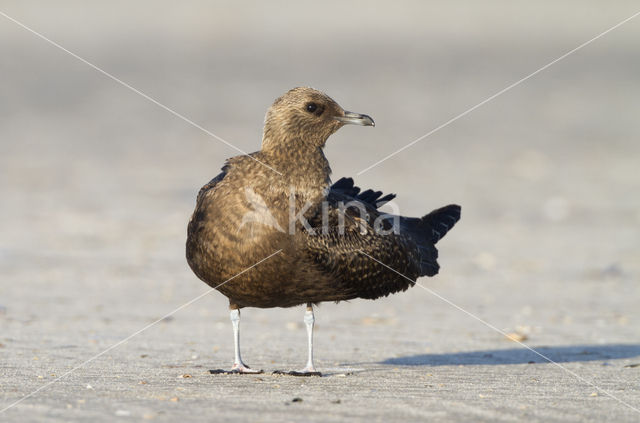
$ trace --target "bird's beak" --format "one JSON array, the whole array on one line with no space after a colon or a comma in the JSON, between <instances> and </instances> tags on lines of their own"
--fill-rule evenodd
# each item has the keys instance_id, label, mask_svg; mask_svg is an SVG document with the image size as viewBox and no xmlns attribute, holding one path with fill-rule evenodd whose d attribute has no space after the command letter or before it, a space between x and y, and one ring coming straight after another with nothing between
<instances>
[{"instance_id":1,"label":"bird's beak","mask_svg":"<svg viewBox=\"0 0 640 423\"><path fill-rule=\"evenodd\" d=\"M360 114L347 111L344 111L344 116L337 116L333 118L345 124L354 124L364 126L375 126L374 120L369 116L364 114Z\"/></svg>"}]
</instances>

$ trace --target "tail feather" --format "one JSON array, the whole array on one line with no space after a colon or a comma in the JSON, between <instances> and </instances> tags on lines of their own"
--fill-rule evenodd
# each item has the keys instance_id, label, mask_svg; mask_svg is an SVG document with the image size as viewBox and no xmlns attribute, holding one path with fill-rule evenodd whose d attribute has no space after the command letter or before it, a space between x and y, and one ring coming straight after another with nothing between
<instances>
[{"instance_id":1,"label":"tail feather","mask_svg":"<svg viewBox=\"0 0 640 423\"><path fill-rule=\"evenodd\" d=\"M438 255L438 251L434 245L430 244L428 245L420 245L419 247L421 256L420 267L420 276L433 276L438 274L440 266L437 261Z\"/></svg>"},{"instance_id":2,"label":"tail feather","mask_svg":"<svg viewBox=\"0 0 640 423\"><path fill-rule=\"evenodd\" d=\"M437 243L455 224L461 218L461 206L453 204L435 210L421 218L423 227L430 232L431 240L433 244Z\"/></svg>"},{"instance_id":3,"label":"tail feather","mask_svg":"<svg viewBox=\"0 0 640 423\"><path fill-rule=\"evenodd\" d=\"M410 235L419 248L420 252L420 276L433 276L439 272L439 265L437 262L438 252L435 245L455 224L460 219L461 213L461 207L457 205L449 205L435 210L421 218L413 218L401 217L401 224Z\"/></svg>"}]
</instances>

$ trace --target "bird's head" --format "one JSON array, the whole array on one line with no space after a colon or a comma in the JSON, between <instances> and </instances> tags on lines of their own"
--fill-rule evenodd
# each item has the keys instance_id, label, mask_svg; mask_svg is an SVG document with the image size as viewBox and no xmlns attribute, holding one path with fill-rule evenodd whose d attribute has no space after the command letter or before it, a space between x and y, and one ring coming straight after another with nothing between
<instances>
[{"instance_id":1,"label":"bird's head","mask_svg":"<svg viewBox=\"0 0 640 423\"><path fill-rule=\"evenodd\" d=\"M327 95L317 90L306 87L298 87L289 91L277 99L268 110L265 119L262 149L267 149L292 143L303 144L311 147L320 148L324 146L328 137L346 124L353 124L365 126L375 126L373 119L367 115L354 113L345 110L337 103Z\"/></svg>"}]
</instances>

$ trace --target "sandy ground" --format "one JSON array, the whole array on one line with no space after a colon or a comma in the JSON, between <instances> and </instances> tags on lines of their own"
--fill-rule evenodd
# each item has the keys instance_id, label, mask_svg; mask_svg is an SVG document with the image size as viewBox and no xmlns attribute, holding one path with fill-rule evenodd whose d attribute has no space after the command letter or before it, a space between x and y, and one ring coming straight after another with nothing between
<instances>
[{"instance_id":1,"label":"sandy ground","mask_svg":"<svg viewBox=\"0 0 640 423\"><path fill-rule=\"evenodd\" d=\"M104 353L95 357L208 290L190 271L184 259L185 231L198 188L216 174L225 159L237 152L0 16L0 409L40 390L0 415L5 421L310 421L329 422L356 419L375 421L640 421L640 192L638 111L640 107L640 18L633 20L468 115L356 178L359 185L397 193L402 214L419 215L452 201L463 205L463 220L440 244L442 274L419 282L466 313L420 287L382 300L323 305L317 310L316 356L323 378L276 377L270 371L300 368L305 362L306 336L302 322L303 308L242 311L243 355L248 363L267 372L258 376L209 375L208 370L232 365L232 342L225 297L212 292ZM402 3L390 9L370 2L291 5L212 6L207 3L110 2L88 8L84 3L2 1L1 10L246 151L258 149L264 112L274 98L293 86L310 85L328 92L347 109L373 115L377 128L347 127L330 139L327 152L335 177L351 176L638 11L636 2L535 2ZM509 340L471 315L506 333L514 333L555 364Z\"/></svg>"}]
</instances>

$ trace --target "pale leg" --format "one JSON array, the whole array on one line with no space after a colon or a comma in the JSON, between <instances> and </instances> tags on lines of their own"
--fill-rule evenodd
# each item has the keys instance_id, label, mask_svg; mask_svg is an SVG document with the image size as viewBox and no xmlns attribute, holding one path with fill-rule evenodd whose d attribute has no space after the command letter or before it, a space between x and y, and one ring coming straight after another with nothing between
<instances>
[{"instance_id":1,"label":"pale leg","mask_svg":"<svg viewBox=\"0 0 640 423\"><path fill-rule=\"evenodd\" d=\"M261 370L255 370L250 368L242 362L240 351L239 333L240 313L240 309L232 309L230 313L230 318L233 326L234 338L234 343L235 355L234 364L230 372L239 373L261 373Z\"/></svg>"},{"instance_id":2,"label":"pale leg","mask_svg":"<svg viewBox=\"0 0 640 423\"><path fill-rule=\"evenodd\" d=\"M310 376L315 375L320 375L320 372L317 371L313 363L313 329L315 320L313 310L313 305L308 302L304 317L304 321L306 326L308 338L308 358L306 366L300 371L291 372L291 374L298 375L306 375Z\"/></svg>"}]
</instances>

